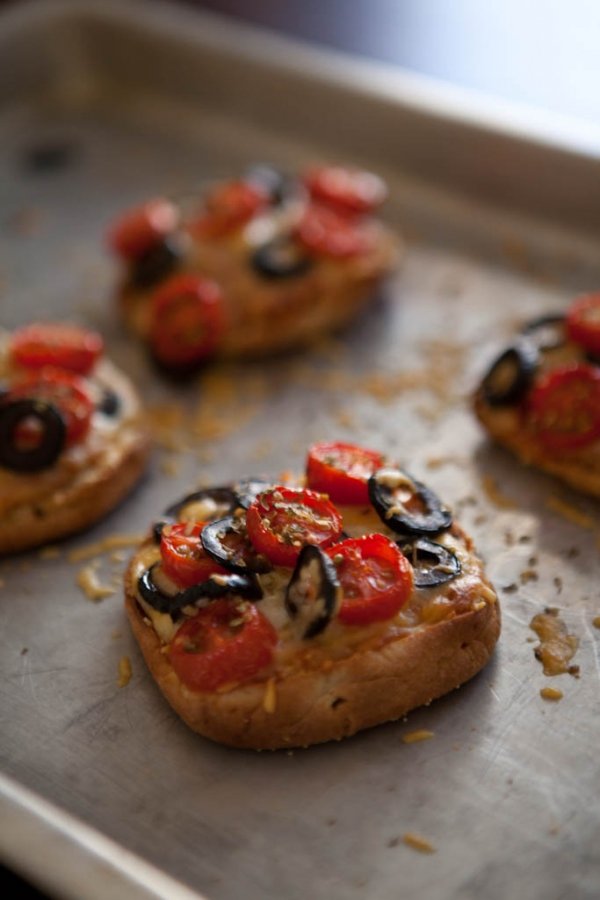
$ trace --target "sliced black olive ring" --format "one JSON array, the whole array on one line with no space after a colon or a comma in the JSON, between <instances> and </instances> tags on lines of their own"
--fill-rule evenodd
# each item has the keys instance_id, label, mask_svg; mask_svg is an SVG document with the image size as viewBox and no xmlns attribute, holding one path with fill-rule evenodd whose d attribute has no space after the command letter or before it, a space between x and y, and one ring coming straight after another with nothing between
<instances>
[{"instance_id":1,"label":"sliced black olive ring","mask_svg":"<svg viewBox=\"0 0 600 900\"><path fill-rule=\"evenodd\" d=\"M152 287L168 277L177 269L183 257L183 246L181 238L176 235L170 235L147 251L134 262L130 271L129 280L132 287L142 289Z\"/></svg>"},{"instance_id":2,"label":"sliced black olive ring","mask_svg":"<svg viewBox=\"0 0 600 900\"><path fill-rule=\"evenodd\" d=\"M425 485L399 469L385 468L373 473L368 482L368 489L371 502L383 523L396 532L408 535L423 535L436 534L448 528L452 522L452 516L449 510L442 506L441 501L435 493ZM396 496L396 491L401 488L408 489L413 497L418 501L421 509L410 510Z\"/></svg>"},{"instance_id":3,"label":"sliced black olive ring","mask_svg":"<svg viewBox=\"0 0 600 900\"><path fill-rule=\"evenodd\" d=\"M233 572L244 575L249 572L262 573L271 571L272 567L268 560L255 550L247 534L245 522L245 517L230 515L207 524L203 529L200 537L203 548L209 556L225 568Z\"/></svg>"},{"instance_id":4,"label":"sliced black olive ring","mask_svg":"<svg viewBox=\"0 0 600 900\"><path fill-rule=\"evenodd\" d=\"M238 505L244 509L248 509L260 493L267 490L273 486L273 482L256 477L249 477L236 482L233 486L233 490L236 497Z\"/></svg>"},{"instance_id":5,"label":"sliced black olive ring","mask_svg":"<svg viewBox=\"0 0 600 900\"><path fill-rule=\"evenodd\" d=\"M443 584L461 575L461 564L455 553L448 548L423 537L411 541L397 541L398 545L413 567L414 579L414 586L418 588L428 588Z\"/></svg>"},{"instance_id":6,"label":"sliced black olive ring","mask_svg":"<svg viewBox=\"0 0 600 900\"><path fill-rule=\"evenodd\" d=\"M276 206L281 205L294 196L298 191L300 186L298 180L269 164L257 164L248 168L243 179L249 183L254 184L268 193L271 203Z\"/></svg>"},{"instance_id":7,"label":"sliced black olive ring","mask_svg":"<svg viewBox=\"0 0 600 900\"><path fill-rule=\"evenodd\" d=\"M538 349L531 339L526 337L516 338L515 343L501 354L493 364L483 379L481 388L484 400L491 406L511 405L519 401L531 385L538 365L539 357Z\"/></svg>"},{"instance_id":8,"label":"sliced black olive ring","mask_svg":"<svg viewBox=\"0 0 600 900\"><path fill-rule=\"evenodd\" d=\"M341 590L335 566L330 558L317 546L306 545L300 553L293 574L286 590L285 601L286 609L299 628L304 639L312 638L324 630L336 613L341 601Z\"/></svg>"},{"instance_id":9,"label":"sliced black olive ring","mask_svg":"<svg viewBox=\"0 0 600 900\"><path fill-rule=\"evenodd\" d=\"M313 262L298 244L288 235L281 235L257 248L252 255L251 260L252 267L263 277L271 280L297 277L303 274L312 267Z\"/></svg>"},{"instance_id":10,"label":"sliced black olive ring","mask_svg":"<svg viewBox=\"0 0 600 900\"><path fill-rule=\"evenodd\" d=\"M520 332L530 339L540 351L546 351L558 348L566 343L565 323L565 319L564 315L556 314L551 314L535 318L524 325Z\"/></svg>"},{"instance_id":11,"label":"sliced black olive ring","mask_svg":"<svg viewBox=\"0 0 600 900\"><path fill-rule=\"evenodd\" d=\"M171 614L175 613L187 606L193 605L199 600L212 600L231 595L251 600L260 600L263 595L259 584L255 577L251 576L234 574L226 575L214 575L205 581L187 588L172 595L165 594L156 584L153 575L156 564L143 573L138 580L138 589L141 596L147 603L159 612Z\"/></svg>"},{"instance_id":12,"label":"sliced black olive ring","mask_svg":"<svg viewBox=\"0 0 600 900\"><path fill-rule=\"evenodd\" d=\"M188 494L167 508L159 521L153 525L153 534L156 542L160 542L163 526L179 522L182 510L188 505L208 499L213 501L220 507L225 507L219 511L219 516L223 516L223 512L228 513L233 512L239 504L236 496L230 487L214 487L204 489Z\"/></svg>"},{"instance_id":13,"label":"sliced black olive ring","mask_svg":"<svg viewBox=\"0 0 600 900\"><path fill-rule=\"evenodd\" d=\"M53 405L45 401L33 399L21 399L23 400L5 401L0 405L0 466L19 472L33 472L45 469L54 464L65 446L66 436L66 424L59 410ZM28 420L33 420L39 428L34 445L30 447L21 446L17 440L18 426Z\"/></svg>"},{"instance_id":14,"label":"sliced black olive ring","mask_svg":"<svg viewBox=\"0 0 600 900\"><path fill-rule=\"evenodd\" d=\"M98 411L108 417L116 416L119 412L121 407L121 401L119 395L111 388L103 386L102 391L102 395L96 407Z\"/></svg>"}]
</instances>

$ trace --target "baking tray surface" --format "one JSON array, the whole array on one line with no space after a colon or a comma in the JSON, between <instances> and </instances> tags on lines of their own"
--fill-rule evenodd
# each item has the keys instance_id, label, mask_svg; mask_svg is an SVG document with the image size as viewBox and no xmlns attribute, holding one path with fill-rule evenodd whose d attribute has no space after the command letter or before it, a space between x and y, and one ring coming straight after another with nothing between
<instances>
[{"instance_id":1,"label":"baking tray surface","mask_svg":"<svg viewBox=\"0 0 600 900\"><path fill-rule=\"evenodd\" d=\"M523 319L562 308L574 292L600 284L595 235L543 218L544 207L518 213L467 197L381 157L375 139L372 154L342 126L338 142L311 129L301 138L282 126L277 107L244 117L221 103L225 88L222 50L209 47L215 99L179 95L172 50L182 38L180 28L166 40L162 86L139 84L139 58L114 63L123 79L119 89L98 60L109 36L122 34L123 46L143 48L154 35L153 7L145 5L144 21L98 11L82 36L39 11L24 18L15 34L36 44L49 32L59 41L53 47L44 84L25 67L0 112L1 323L10 328L42 315L77 318L104 331L111 355L128 371L153 409L159 443L150 473L128 501L93 530L52 550L0 562L0 765L4 778L59 808L68 818L59 826L80 861L72 817L211 900L237 898L426 898L596 897L600 881L598 780L600 633L591 623L599 613L598 506L525 469L483 439L466 399L486 363ZM189 732L160 698L124 622L120 589L94 604L76 586L77 573L95 560L102 583L116 585L129 549L91 547L108 536L140 534L163 507L198 481L221 483L245 473L302 469L307 444L328 437L366 443L396 455L438 490L476 540L502 601L503 635L491 664L472 682L402 722L377 728L349 740L301 751L256 754L219 747ZM302 354L246 366L217 367L180 393L159 378L115 323L110 297L115 270L102 249L105 226L121 208L162 191L177 195L263 159L289 168L325 156L376 166L388 180L392 191L385 217L406 237L406 260L372 309L344 333ZM582 677L546 678L534 656L530 619L547 606L555 606L580 643L576 659ZM27 862L0 836L0 855L28 871ZM407 833L425 837L435 852L422 854L404 842ZM186 37L187 49L212 22L195 17ZM565 692L560 703L544 703L538 691L549 684ZM318 104L319 87L306 78L301 95L306 105ZM2 831L9 828L8 789L0 785ZM420 728L434 732L431 740L409 744L402 738ZM119 687L119 663L129 657L134 677ZM75 895L67 861L60 891ZM252 67L249 63L244 96L253 97ZM99 878L88 896L108 896ZM78 88L64 89L75 73L81 76ZM43 851L37 877L44 884Z\"/></svg>"}]
</instances>

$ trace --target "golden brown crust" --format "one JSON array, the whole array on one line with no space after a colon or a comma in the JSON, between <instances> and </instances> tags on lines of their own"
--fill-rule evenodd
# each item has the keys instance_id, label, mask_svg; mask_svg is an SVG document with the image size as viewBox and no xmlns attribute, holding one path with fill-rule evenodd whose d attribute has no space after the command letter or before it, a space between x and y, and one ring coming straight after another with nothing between
<instances>
[{"instance_id":1,"label":"golden brown crust","mask_svg":"<svg viewBox=\"0 0 600 900\"><path fill-rule=\"evenodd\" d=\"M578 490L600 499L600 447L598 443L578 451L566 451L555 455L548 452L540 443L536 442L524 426L517 411L510 407L492 407L486 403L479 390L474 398L474 410L479 420L493 439L516 455L523 463L555 476L565 483Z\"/></svg>"},{"instance_id":2,"label":"golden brown crust","mask_svg":"<svg viewBox=\"0 0 600 900\"><path fill-rule=\"evenodd\" d=\"M190 690L180 680L171 666L160 639L140 608L135 597L134 560L126 577L126 608L131 626L149 669L168 702L192 729L211 739L239 748L268 749L301 746L347 737L363 729L402 717L406 713L443 695L473 677L489 660L500 632L500 614L493 590L482 575L479 585L487 599L464 612L436 624L426 624L377 648L359 648L348 657L334 661L329 666L277 675L270 686L266 680L238 687L223 693L203 693ZM272 689L275 697L274 709L269 712L265 700Z\"/></svg>"},{"instance_id":3,"label":"golden brown crust","mask_svg":"<svg viewBox=\"0 0 600 900\"><path fill-rule=\"evenodd\" d=\"M129 423L126 427L126 434L119 435L119 450L102 456L87 469L84 478L75 479L71 485L52 493L39 504L25 503L13 511L0 522L0 555L19 552L58 540L88 527L106 515L129 493L144 472L150 449L150 439L141 424Z\"/></svg>"}]
</instances>

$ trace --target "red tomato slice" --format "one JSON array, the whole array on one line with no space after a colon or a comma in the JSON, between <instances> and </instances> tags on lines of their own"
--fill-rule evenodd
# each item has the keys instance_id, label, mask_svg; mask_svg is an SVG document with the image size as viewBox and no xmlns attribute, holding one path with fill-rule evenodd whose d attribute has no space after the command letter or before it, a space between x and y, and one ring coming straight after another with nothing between
<instances>
[{"instance_id":1,"label":"red tomato slice","mask_svg":"<svg viewBox=\"0 0 600 900\"><path fill-rule=\"evenodd\" d=\"M224 307L221 290L213 280L190 274L180 274L172 277L159 288L152 299L150 342L157 359L167 366L184 366L198 363L212 354L217 347L225 326Z\"/></svg>"},{"instance_id":2,"label":"red tomato slice","mask_svg":"<svg viewBox=\"0 0 600 900\"><path fill-rule=\"evenodd\" d=\"M323 205L310 205L305 211L296 228L296 237L306 250L317 255L337 259L346 259L364 254L372 248L372 236L360 222L356 222L341 214L334 209Z\"/></svg>"},{"instance_id":3,"label":"red tomato slice","mask_svg":"<svg viewBox=\"0 0 600 900\"><path fill-rule=\"evenodd\" d=\"M327 498L313 491L277 486L260 494L247 510L246 521L249 536L255 548L275 565L294 566L302 547L308 543L325 547L338 538L342 529L342 516Z\"/></svg>"},{"instance_id":4,"label":"red tomato slice","mask_svg":"<svg viewBox=\"0 0 600 900\"><path fill-rule=\"evenodd\" d=\"M529 394L524 409L526 420L538 440L548 449L557 451L580 448L600 438L600 368L584 363L560 367L545 374L536 383Z\"/></svg>"},{"instance_id":5,"label":"red tomato slice","mask_svg":"<svg viewBox=\"0 0 600 900\"><path fill-rule=\"evenodd\" d=\"M591 353L600 354L600 293L591 293L583 296L574 301L567 314L566 321L567 332L570 338Z\"/></svg>"},{"instance_id":6,"label":"red tomato slice","mask_svg":"<svg viewBox=\"0 0 600 900\"><path fill-rule=\"evenodd\" d=\"M258 212L268 204L269 198L267 191L257 184L253 184L243 181L230 181L217 186L205 197L205 211L189 225L192 233L198 237L217 238L224 236L243 226Z\"/></svg>"},{"instance_id":7,"label":"red tomato slice","mask_svg":"<svg viewBox=\"0 0 600 900\"><path fill-rule=\"evenodd\" d=\"M351 214L366 214L378 207L386 199L387 191L384 181L373 173L364 170L334 166L324 166L310 169L304 176L304 182L311 196L317 201L333 207L342 213Z\"/></svg>"},{"instance_id":8,"label":"red tomato slice","mask_svg":"<svg viewBox=\"0 0 600 900\"><path fill-rule=\"evenodd\" d=\"M179 219L179 214L175 205L165 198L156 198L139 207L129 210L117 219L108 232L107 241L111 249L119 256L126 260L132 261L137 259L158 244L176 229Z\"/></svg>"},{"instance_id":9,"label":"red tomato slice","mask_svg":"<svg viewBox=\"0 0 600 900\"><path fill-rule=\"evenodd\" d=\"M11 337L9 348L12 359L16 364L24 367L37 369L46 366L54 366L84 375L89 373L103 351L103 341L101 336L97 333L75 325L58 323L35 323L16 330Z\"/></svg>"},{"instance_id":10,"label":"red tomato slice","mask_svg":"<svg viewBox=\"0 0 600 900\"><path fill-rule=\"evenodd\" d=\"M9 388L10 399L34 398L54 403L64 418L66 429L66 444L71 445L80 441L85 437L89 429L94 408L94 402L88 391L84 378L68 371L51 367L46 367L27 374Z\"/></svg>"},{"instance_id":11,"label":"red tomato slice","mask_svg":"<svg viewBox=\"0 0 600 900\"><path fill-rule=\"evenodd\" d=\"M177 675L191 689L202 691L214 691L226 685L246 682L271 663L277 639L276 631L271 624L253 604L221 599L212 602L195 616L185 622L177 632L169 648L169 658Z\"/></svg>"},{"instance_id":12,"label":"red tomato slice","mask_svg":"<svg viewBox=\"0 0 600 900\"><path fill-rule=\"evenodd\" d=\"M211 558L206 553L200 541L200 535L204 527L204 523L178 523L171 526L165 526L162 531L160 547L162 567L166 575L183 588L204 582L213 574L227 574L224 568L220 566Z\"/></svg>"},{"instance_id":13,"label":"red tomato slice","mask_svg":"<svg viewBox=\"0 0 600 900\"><path fill-rule=\"evenodd\" d=\"M332 501L343 504L369 504L367 481L373 473L384 465L384 457L380 453L348 443L338 442L323 442L314 445L308 450L307 469L307 483L309 488L328 494Z\"/></svg>"},{"instance_id":14,"label":"red tomato slice","mask_svg":"<svg viewBox=\"0 0 600 900\"><path fill-rule=\"evenodd\" d=\"M325 551L335 563L343 594L342 604L337 617L346 625L365 625L392 618L408 600L413 586L413 574L411 565L396 545L382 534L375 533L358 538L343 541Z\"/></svg>"}]
</instances>

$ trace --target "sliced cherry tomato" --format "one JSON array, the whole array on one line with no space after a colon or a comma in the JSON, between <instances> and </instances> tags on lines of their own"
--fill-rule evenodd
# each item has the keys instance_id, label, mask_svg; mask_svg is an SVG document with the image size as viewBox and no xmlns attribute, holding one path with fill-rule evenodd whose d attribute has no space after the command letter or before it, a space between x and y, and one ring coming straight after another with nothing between
<instances>
[{"instance_id":1,"label":"sliced cherry tomato","mask_svg":"<svg viewBox=\"0 0 600 900\"><path fill-rule=\"evenodd\" d=\"M218 238L226 235L245 225L252 217L269 203L269 195L266 189L257 183L252 183L240 180L227 182L218 185L206 196L204 212L190 224L191 232L199 237Z\"/></svg>"},{"instance_id":2,"label":"sliced cherry tomato","mask_svg":"<svg viewBox=\"0 0 600 900\"><path fill-rule=\"evenodd\" d=\"M40 399L54 404L62 415L66 428L66 444L71 445L82 440L88 432L94 408L94 402L89 392L84 378L68 371L52 367L47 367L28 373L10 387L9 395L10 399ZM24 431L21 436L24 441L28 438Z\"/></svg>"},{"instance_id":3,"label":"sliced cherry tomato","mask_svg":"<svg viewBox=\"0 0 600 900\"><path fill-rule=\"evenodd\" d=\"M593 354L600 354L600 292L585 295L574 301L567 314L566 321L567 332L571 340L581 345L584 349Z\"/></svg>"},{"instance_id":4,"label":"sliced cherry tomato","mask_svg":"<svg viewBox=\"0 0 600 900\"><path fill-rule=\"evenodd\" d=\"M152 298L152 321L150 337L151 345L158 360L168 366L185 366L195 364L210 356L217 347L225 326L223 296L216 282L206 278L190 274L179 274L171 278L160 287Z\"/></svg>"},{"instance_id":5,"label":"sliced cherry tomato","mask_svg":"<svg viewBox=\"0 0 600 900\"><path fill-rule=\"evenodd\" d=\"M317 255L337 259L344 259L362 255L372 248L372 236L362 223L353 221L332 208L322 205L313 204L308 207L296 227L295 233L298 240L308 251Z\"/></svg>"},{"instance_id":6,"label":"sliced cherry tomato","mask_svg":"<svg viewBox=\"0 0 600 900\"><path fill-rule=\"evenodd\" d=\"M346 625L364 625L392 618L407 601L413 588L413 573L411 565L396 544L381 534L376 533L353 539L348 539L326 550L335 565L343 593L342 604L337 617Z\"/></svg>"},{"instance_id":7,"label":"sliced cherry tomato","mask_svg":"<svg viewBox=\"0 0 600 900\"><path fill-rule=\"evenodd\" d=\"M134 260L138 259L151 249L159 244L170 234L175 230L178 224L179 214L175 205L165 198L156 198L139 207L129 210L116 220L108 232L107 239L110 248L119 256L126 260Z\"/></svg>"},{"instance_id":8,"label":"sliced cherry tomato","mask_svg":"<svg viewBox=\"0 0 600 900\"><path fill-rule=\"evenodd\" d=\"M169 658L177 675L189 688L201 691L214 691L226 685L246 682L271 663L278 635L266 617L252 604L221 598L211 603L192 618L186 621L177 632L169 648Z\"/></svg>"},{"instance_id":9,"label":"sliced cherry tomato","mask_svg":"<svg viewBox=\"0 0 600 900\"><path fill-rule=\"evenodd\" d=\"M160 545L162 567L166 575L182 587L189 587L207 580L213 574L227 574L225 569L216 563L205 551L200 540L200 536L204 527L204 523L177 523L177 524L163 528Z\"/></svg>"},{"instance_id":10,"label":"sliced cherry tomato","mask_svg":"<svg viewBox=\"0 0 600 900\"><path fill-rule=\"evenodd\" d=\"M97 333L75 325L58 323L34 323L13 332L9 347L12 359L16 364L24 367L37 369L48 365L85 375L89 373L103 351L103 341L101 336Z\"/></svg>"},{"instance_id":11,"label":"sliced cherry tomato","mask_svg":"<svg viewBox=\"0 0 600 900\"><path fill-rule=\"evenodd\" d=\"M600 368L584 363L559 367L543 375L533 387L524 406L526 420L540 443L552 450L567 450L582 447L600 438Z\"/></svg>"},{"instance_id":12,"label":"sliced cherry tomato","mask_svg":"<svg viewBox=\"0 0 600 900\"><path fill-rule=\"evenodd\" d=\"M255 548L275 565L294 566L302 547L308 544L326 547L340 536L342 528L342 516L327 498L313 491L277 486L260 494L247 510L246 521L249 536Z\"/></svg>"},{"instance_id":13,"label":"sliced cherry tomato","mask_svg":"<svg viewBox=\"0 0 600 900\"><path fill-rule=\"evenodd\" d=\"M366 214L377 208L386 198L387 190L383 180L373 173L364 170L334 166L324 166L310 169L304 176L304 182L311 196L317 201L333 207L342 213L351 214Z\"/></svg>"},{"instance_id":14,"label":"sliced cherry tomato","mask_svg":"<svg viewBox=\"0 0 600 900\"><path fill-rule=\"evenodd\" d=\"M332 501L343 504L370 504L367 483L372 474L384 465L384 458L380 453L348 443L338 442L323 442L314 445L309 449L307 463L307 483L309 488L328 494Z\"/></svg>"}]
</instances>

